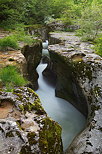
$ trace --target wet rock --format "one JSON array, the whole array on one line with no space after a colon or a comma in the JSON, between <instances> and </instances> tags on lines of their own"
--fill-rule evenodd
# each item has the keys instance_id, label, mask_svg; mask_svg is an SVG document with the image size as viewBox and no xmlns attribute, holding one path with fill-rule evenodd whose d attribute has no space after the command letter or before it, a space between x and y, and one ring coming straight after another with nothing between
<instances>
[{"instance_id":1,"label":"wet rock","mask_svg":"<svg viewBox=\"0 0 102 154\"><path fill-rule=\"evenodd\" d=\"M62 146L61 135L61 127L55 122L49 118L41 105L41 103L37 95L32 89L28 88L17 88L13 93L9 92L4 92L0 89L0 153L3 154L8 154L6 153L15 154L19 154L17 153L24 154L37 154L37 153L41 154L52 153L61 154L63 150Z\"/></svg>"},{"instance_id":2,"label":"wet rock","mask_svg":"<svg viewBox=\"0 0 102 154\"><path fill-rule=\"evenodd\" d=\"M51 59L47 56L43 56L42 59L42 63L46 63L49 64L50 60Z\"/></svg>"},{"instance_id":3,"label":"wet rock","mask_svg":"<svg viewBox=\"0 0 102 154\"><path fill-rule=\"evenodd\" d=\"M25 74L27 75L25 75L27 78L31 83L30 86L31 84L31 89L32 87L35 91L38 87L38 82L37 84L38 75L36 71L36 69L38 65L40 62L42 55L42 42L39 40L31 46L28 45L24 46L23 50L22 48L22 53L24 56L26 60L26 62L24 68L24 69L26 73Z\"/></svg>"},{"instance_id":4,"label":"wet rock","mask_svg":"<svg viewBox=\"0 0 102 154\"><path fill-rule=\"evenodd\" d=\"M87 122L85 130L78 135L73 141L72 143L66 151L65 153L68 154L85 154L83 153L101 154L102 152L102 59L100 56L96 55L92 49L92 45L88 42L81 42L79 37L75 36L74 37L74 33L64 33L62 32L57 34L55 33L50 33L51 37L55 39L58 39L64 43L62 44L57 44L49 46L49 48L51 60L53 64L52 70L55 74L56 72L57 78L56 95L66 99L71 103L85 115L87 116ZM73 47L74 50L68 52L68 49ZM88 113L87 111L88 108Z\"/></svg>"}]
</instances>

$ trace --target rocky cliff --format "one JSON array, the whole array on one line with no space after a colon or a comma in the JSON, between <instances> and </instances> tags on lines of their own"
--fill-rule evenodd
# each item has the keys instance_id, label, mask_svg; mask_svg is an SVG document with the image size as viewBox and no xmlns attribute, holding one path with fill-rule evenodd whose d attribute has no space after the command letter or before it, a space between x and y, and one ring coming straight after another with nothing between
<instances>
[{"instance_id":1,"label":"rocky cliff","mask_svg":"<svg viewBox=\"0 0 102 154\"><path fill-rule=\"evenodd\" d=\"M92 153L93 154L101 154L102 152L102 58L94 53L92 49L91 50L92 45L89 43L81 42L80 38L78 37L73 33L66 32L66 33L62 32L60 33L50 33L50 39L54 38L55 42L59 39L59 44L50 45L49 48L50 55L53 66L51 69L56 75L57 76L56 91L56 95L60 97L64 98L74 105L77 109L83 113L87 118L87 122L85 130L76 137L70 146L66 151L65 153L76 154Z\"/></svg>"},{"instance_id":2,"label":"rocky cliff","mask_svg":"<svg viewBox=\"0 0 102 154\"><path fill-rule=\"evenodd\" d=\"M36 69L38 65L40 62L42 55L42 42L39 40L31 46L27 45L22 48L22 53L24 56L26 60L25 67L24 65L25 75L30 82L31 82L30 87L35 90L38 88L38 82L37 84L38 75L36 71Z\"/></svg>"}]
</instances>

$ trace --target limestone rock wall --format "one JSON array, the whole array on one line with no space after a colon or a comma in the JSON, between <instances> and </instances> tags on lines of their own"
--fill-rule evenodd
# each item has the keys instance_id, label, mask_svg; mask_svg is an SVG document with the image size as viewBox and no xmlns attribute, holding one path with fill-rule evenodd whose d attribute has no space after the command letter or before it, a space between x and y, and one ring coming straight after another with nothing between
<instances>
[{"instance_id":1,"label":"limestone rock wall","mask_svg":"<svg viewBox=\"0 0 102 154\"><path fill-rule=\"evenodd\" d=\"M60 33L54 33L50 34L52 38L54 37L62 41L62 43L53 45L50 45L49 48L51 59L53 65L52 69L57 75L56 95L63 98L67 99L71 103L85 115L86 113L87 117L87 121L86 128L75 138L70 146L66 151L65 153L68 154L101 154L102 152L102 58L94 53L94 52L91 47L93 46L90 43L86 42L81 42L80 38L74 35L76 34L72 33L66 33L62 32ZM88 113L87 111L88 108Z\"/></svg>"},{"instance_id":2,"label":"limestone rock wall","mask_svg":"<svg viewBox=\"0 0 102 154\"><path fill-rule=\"evenodd\" d=\"M26 60L25 67L24 65L25 75L27 78L31 83L30 87L34 89L35 91L38 87L38 82L37 84L38 75L36 71L36 69L38 65L40 62L42 55L42 43L43 42L39 41L35 43L31 46L27 45L23 47L22 52L22 53L24 56Z\"/></svg>"},{"instance_id":3,"label":"limestone rock wall","mask_svg":"<svg viewBox=\"0 0 102 154\"><path fill-rule=\"evenodd\" d=\"M83 89L85 95L88 103L88 116L86 129L77 137L76 138L67 150L66 153L67 154L67 153L74 154L72 153L82 154L86 153L95 154L101 154L102 152L102 65L101 61L98 63L94 62L89 62L83 63L83 62L79 64L74 64L74 65L76 72L76 77L80 84Z\"/></svg>"},{"instance_id":4,"label":"limestone rock wall","mask_svg":"<svg viewBox=\"0 0 102 154\"><path fill-rule=\"evenodd\" d=\"M83 91L79 84L78 83L77 79L76 81L76 76L74 76L74 72L72 64L65 59L66 58L59 56L61 55L54 53L56 52L50 51L50 54L51 60L53 64L52 72L53 71L55 73L57 77L56 88L55 92L56 96L60 97L65 99L71 103L82 113L87 117L88 112L87 109L87 104L86 99L83 93Z\"/></svg>"}]
</instances>

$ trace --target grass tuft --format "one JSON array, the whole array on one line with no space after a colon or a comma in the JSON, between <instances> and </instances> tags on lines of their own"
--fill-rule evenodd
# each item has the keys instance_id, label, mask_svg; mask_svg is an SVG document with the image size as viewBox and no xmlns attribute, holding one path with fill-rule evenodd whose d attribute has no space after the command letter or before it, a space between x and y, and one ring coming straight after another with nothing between
<instances>
[{"instance_id":1,"label":"grass tuft","mask_svg":"<svg viewBox=\"0 0 102 154\"><path fill-rule=\"evenodd\" d=\"M0 40L0 50L7 50L8 47L10 47L14 49L18 49L18 44L16 38L15 38L11 36L6 36L8 37L5 37L1 39Z\"/></svg>"},{"instance_id":2,"label":"grass tuft","mask_svg":"<svg viewBox=\"0 0 102 154\"><path fill-rule=\"evenodd\" d=\"M8 91L12 91L12 88L13 90L15 86L23 86L27 84L27 81L24 79L23 75L22 77L15 66L8 65L10 66L5 67L0 70L0 79L4 85L5 87L6 85L6 90Z\"/></svg>"}]
</instances>

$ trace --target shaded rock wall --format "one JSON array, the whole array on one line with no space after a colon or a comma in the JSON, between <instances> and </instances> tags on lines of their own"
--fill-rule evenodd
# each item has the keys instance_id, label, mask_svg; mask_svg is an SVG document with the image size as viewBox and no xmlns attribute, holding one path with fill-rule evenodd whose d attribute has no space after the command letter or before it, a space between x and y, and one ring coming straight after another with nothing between
<instances>
[{"instance_id":1,"label":"shaded rock wall","mask_svg":"<svg viewBox=\"0 0 102 154\"><path fill-rule=\"evenodd\" d=\"M31 89L29 88L17 88L13 93L9 92L4 92L0 89L0 152L1 154L5 154L9 153L16 154L20 153L21 154L62 154L63 150L61 136L61 127L55 122L48 117L42 106L37 94Z\"/></svg>"},{"instance_id":2,"label":"shaded rock wall","mask_svg":"<svg viewBox=\"0 0 102 154\"><path fill-rule=\"evenodd\" d=\"M76 70L76 77L80 84L83 89L87 99L88 105L88 113L87 126L85 130L76 138L72 144L68 149L66 153L66 154L68 153L72 154L75 153L82 154L84 153L97 154L95 153L100 154L102 153L102 63L101 63L102 61L97 62L93 61L89 62L84 63L83 62L79 64L74 64L74 66Z\"/></svg>"},{"instance_id":3,"label":"shaded rock wall","mask_svg":"<svg viewBox=\"0 0 102 154\"><path fill-rule=\"evenodd\" d=\"M24 65L25 75L27 78L31 83L30 87L34 89L35 91L38 87L38 85L37 81L38 77L38 72L37 74L36 69L37 67L40 62L42 55L42 43L43 42L39 41L35 43L31 46L27 45L23 47L22 52L22 53L24 56L26 60L25 67Z\"/></svg>"},{"instance_id":4,"label":"shaded rock wall","mask_svg":"<svg viewBox=\"0 0 102 154\"><path fill-rule=\"evenodd\" d=\"M50 51L50 54L51 60L53 64L53 66L52 71L56 74L57 78L56 88L55 92L56 96L60 97L65 99L71 103L82 113L83 113L86 117L88 113L87 108L87 104L86 99L83 93L82 89L79 85L77 79L76 81L76 76L75 76L73 67L71 63L70 62L54 52Z\"/></svg>"},{"instance_id":5,"label":"shaded rock wall","mask_svg":"<svg viewBox=\"0 0 102 154\"><path fill-rule=\"evenodd\" d=\"M92 49L91 50L92 45L90 43L86 42L81 42L79 37L75 36L74 33L61 33L63 32L55 34L53 32L50 36L62 40L63 44L57 44L49 46L50 53L52 62L53 62L53 68L52 68L57 75L57 80L56 93L57 95L65 98L71 102L77 109L81 110L84 115L87 114L87 107L88 109L88 115L86 127L83 132L82 132L75 138L70 146L66 151L65 153L68 154L101 154L102 152L102 58L94 53ZM77 102L78 99L83 101L80 101Z\"/></svg>"}]
</instances>

